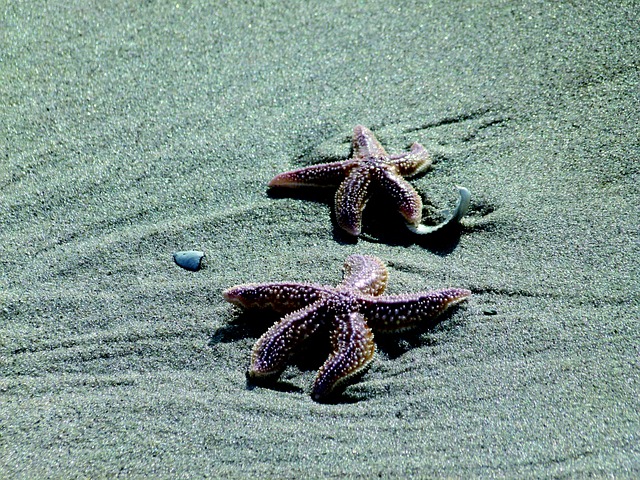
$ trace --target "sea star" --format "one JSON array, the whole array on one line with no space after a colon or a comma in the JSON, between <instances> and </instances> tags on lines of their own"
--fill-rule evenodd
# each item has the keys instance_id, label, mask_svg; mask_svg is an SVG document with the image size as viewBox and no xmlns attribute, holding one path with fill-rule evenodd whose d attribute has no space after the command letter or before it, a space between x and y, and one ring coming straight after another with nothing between
<instances>
[{"instance_id":1,"label":"sea star","mask_svg":"<svg viewBox=\"0 0 640 480\"><path fill-rule=\"evenodd\" d=\"M408 153L389 155L368 128L358 124L354 129L353 140L353 157L347 160L310 166L279 174L268 183L269 187L332 186L339 185L335 197L335 205L336 219L339 226L352 235L359 236L362 228L362 212L374 191L383 191L402 215L411 230L419 234L432 233L450 223L457 221L465 214L469 204L468 191L460 186L460 199L454 213L444 222L434 227L427 227L421 224L423 203L419 195L403 177L412 177L426 170L432 163L431 157L422 145L414 143Z\"/></svg>"},{"instance_id":2,"label":"sea star","mask_svg":"<svg viewBox=\"0 0 640 480\"><path fill-rule=\"evenodd\" d=\"M331 335L332 352L317 374L312 391L312 398L319 402L365 369L372 361L375 349L372 330L383 332L397 332L417 326L422 321L437 317L449 307L472 295L468 289L451 288L412 294L381 296L387 285L388 272L384 263L375 256L351 255L345 260L343 281L336 287L302 283L283 283L247 284L232 287L223 292L224 298L231 303L247 308L270 308L285 315L257 340L254 346L248 376L257 380L276 377L285 369L288 358L299 348L301 344L324 326L328 327Z\"/></svg>"}]
</instances>

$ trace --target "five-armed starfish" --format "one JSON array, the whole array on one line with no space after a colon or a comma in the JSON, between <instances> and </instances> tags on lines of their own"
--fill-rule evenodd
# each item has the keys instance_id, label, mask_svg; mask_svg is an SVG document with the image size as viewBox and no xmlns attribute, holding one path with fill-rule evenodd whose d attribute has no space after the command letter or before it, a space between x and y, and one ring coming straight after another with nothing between
<instances>
[{"instance_id":1,"label":"five-armed starfish","mask_svg":"<svg viewBox=\"0 0 640 480\"><path fill-rule=\"evenodd\" d=\"M457 221L465 214L468 207L468 191L460 187L461 199L454 214L445 222L432 228L421 225L422 213L422 200L416 191L403 177L415 176L428 168L432 162L430 155L420 143L414 143L408 153L389 155L368 128L359 125L354 128L353 141L353 157L347 160L311 166L283 173L273 178L268 185L272 187L325 186L339 186L335 196L335 208L337 223L342 229L355 236L361 235L362 213L368 200L375 191L383 191L403 216L409 228L416 233L431 233L451 222Z\"/></svg>"},{"instance_id":2,"label":"five-armed starfish","mask_svg":"<svg viewBox=\"0 0 640 480\"><path fill-rule=\"evenodd\" d=\"M227 301L246 308L271 308L286 315L260 337L254 346L248 374L251 378L277 377L285 368L287 360L303 342L325 325L331 332L332 353L318 372L312 391L312 398L317 401L324 399L334 390L365 369L373 359L375 347L372 330L383 332L400 331L417 326L422 321L436 317L448 308L471 295L470 290L454 288L412 294L380 296L387 286L388 272L383 262L375 256L351 255L345 260L343 281L336 287L299 283L275 283L239 285L226 290L222 294Z\"/></svg>"}]
</instances>

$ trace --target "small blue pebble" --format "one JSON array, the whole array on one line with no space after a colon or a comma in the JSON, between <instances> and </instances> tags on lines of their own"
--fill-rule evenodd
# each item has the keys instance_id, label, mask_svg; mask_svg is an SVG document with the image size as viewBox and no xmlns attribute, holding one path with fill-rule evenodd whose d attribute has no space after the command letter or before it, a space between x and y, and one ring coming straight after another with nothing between
<instances>
[{"instance_id":1,"label":"small blue pebble","mask_svg":"<svg viewBox=\"0 0 640 480\"><path fill-rule=\"evenodd\" d=\"M192 271L197 271L201 268L202 260L205 256L204 252L200 251L184 251L182 252L175 252L173 255L174 260L177 265L185 269Z\"/></svg>"}]
</instances>

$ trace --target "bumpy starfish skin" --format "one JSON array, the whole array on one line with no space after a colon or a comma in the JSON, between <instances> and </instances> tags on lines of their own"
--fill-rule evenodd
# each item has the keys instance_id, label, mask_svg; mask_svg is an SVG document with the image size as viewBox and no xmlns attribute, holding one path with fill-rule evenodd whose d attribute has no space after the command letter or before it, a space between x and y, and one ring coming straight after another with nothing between
<instances>
[{"instance_id":1,"label":"bumpy starfish skin","mask_svg":"<svg viewBox=\"0 0 640 480\"><path fill-rule=\"evenodd\" d=\"M418 142L412 145L410 152L396 155L388 155L371 131L362 125L357 125L354 130L353 141L353 157L348 160L311 166L279 174L270 181L269 187L330 186L339 186L335 196L336 219L339 226L356 237L361 233L362 221L362 213L373 192L377 190L385 193L405 219L408 225L416 227L420 224L422 217L422 200L415 190L403 177L411 177L427 169L432 164L432 159L426 150Z\"/></svg>"},{"instance_id":2,"label":"bumpy starfish skin","mask_svg":"<svg viewBox=\"0 0 640 480\"><path fill-rule=\"evenodd\" d=\"M312 389L312 398L317 401L321 400L364 370L372 361L375 349L372 329L383 332L400 331L417 326L422 321L436 317L450 307L471 295L470 290L454 288L412 294L381 296L387 286L388 272L382 260L372 256L352 255L345 260L343 281L336 287L297 283L275 283L239 285L226 290L223 295L227 301L245 308L270 308L286 315L260 337L254 346L248 374L253 378L276 377L283 371L289 358L303 343L323 326L328 326L331 335L332 353L319 370Z\"/></svg>"}]
</instances>

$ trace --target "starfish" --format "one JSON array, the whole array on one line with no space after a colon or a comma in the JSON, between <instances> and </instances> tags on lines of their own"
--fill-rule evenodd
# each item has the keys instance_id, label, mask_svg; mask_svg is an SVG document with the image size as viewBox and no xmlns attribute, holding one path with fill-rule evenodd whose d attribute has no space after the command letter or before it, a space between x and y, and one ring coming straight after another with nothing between
<instances>
[{"instance_id":1,"label":"starfish","mask_svg":"<svg viewBox=\"0 0 640 480\"><path fill-rule=\"evenodd\" d=\"M433 227L427 227L421 224L423 203L419 195L403 177L412 177L426 170L432 163L432 158L422 145L414 142L409 152L390 156L367 127L359 125L354 128L353 141L353 157L347 160L310 166L276 175L269 183L268 187L333 186L339 185L335 197L335 205L336 219L339 226L353 236L359 236L362 229L362 213L372 194L377 191L385 193L404 218L409 228L419 234L431 233L454 221L458 221L466 212L469 202L467 190L460 187L460 200L453 215L443 223Z\"/></svg>"},{"instance_id":2,"label":"starfish","mask_svg":"<svg viewBox=\"0 0 640 480\"><path fill-rule=\"evenodd\" d=\"M351 255L345 260L343 281L335 287L303 283L284 283L247 284L231 287L223 292L224 298L231 303L246 308L270 308L285 315L257 340L253 348L248 377L257 380L275 378L285 369L287 360L304 342L325 326L330 331L332 352L319 370L312 388L312 398L316 401L321 401L349 382L369 365L373 358L375 349L373 330L380 332L397 332L418 326L423 321L437 317L448 308L471 295L469 289L451 288L412 294L381 296L387 286L388 272L384 263L375 256Z\"/></svg>"}]
</instances>

